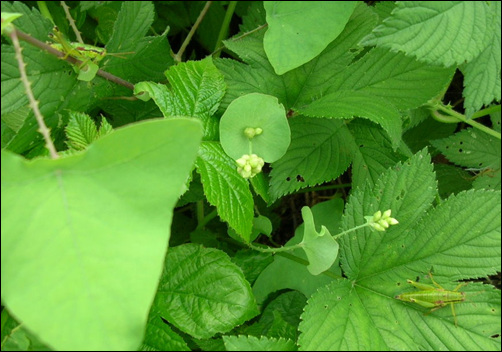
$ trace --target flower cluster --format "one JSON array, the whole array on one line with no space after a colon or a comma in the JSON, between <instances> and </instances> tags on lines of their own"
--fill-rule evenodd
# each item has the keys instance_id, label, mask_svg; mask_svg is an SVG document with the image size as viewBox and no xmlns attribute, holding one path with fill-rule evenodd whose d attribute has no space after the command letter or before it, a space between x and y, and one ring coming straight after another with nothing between
<instances>
[{"instance_id":1,"label":"flower cluster","mask_svg":"<svg viewBox=\"0 0 502 352\"><path fill-rule=\"evenodd\" d=\"M244 135L249 139L253 139L254 137L259 135L263 133L263 132L262 128L256 127L258 128L246 127L244 131Z\"/></svg>"},{"instance_id":2,"label":"flower cluster","mask_svg":"<svg viewBox=\"0 0 502 352\"><path fill-rule=\"evenodd\" d=\"M243 155L240 159L236 160L237 166L238 164L237 170L240 175L244 178L248 179L253 177L257 174L260 173L264 164L264 160L255 154L248 155Z\"/></svg>"},{"instance_id":3,"label":"flower cluster","mask_svg":"<svg viewBox=\"0 0 502 352\"><path fill-rule=\"evenodd\" d=\"M391 225L395 225L399 223L396 219L391 217L391 209L384 211L383 215L380 210L376 212L373 216L365 216L366 221L367 219L367 224L377 231L385 231Z\"/></svg>"}]
</instances>

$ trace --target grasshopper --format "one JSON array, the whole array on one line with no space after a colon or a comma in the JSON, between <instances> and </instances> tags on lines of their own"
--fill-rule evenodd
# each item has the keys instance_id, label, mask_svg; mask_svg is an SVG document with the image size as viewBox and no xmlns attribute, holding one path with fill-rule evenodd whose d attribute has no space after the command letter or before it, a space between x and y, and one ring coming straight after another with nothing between
<instances>
[{"instance_id":1,"label":"grasshopper","mask_svg":"<svg viewBox=\"0 0 502 352\"><path fill-rule=\"evenodd\" d=\"M455 326L457 326L457 319L455 313L454 304L465 301L465 292L459 292L458 290L463 286L467 285L467 283L461 283L453 290L447 290L434 281L431 273L428 274L433 284L433 285L424 284L412 281L413 280L407 280L408 283L420 290L418 291L406 292L394 297L402 301L415 303L427 308L431 309L426 315L447 305L450 304L454 318Z\"/></svg>"},{"instance_id":2,"label":"grasshopper","mask_svg":"<svg viewBox=\"0 0 502 352\"><path fill-rule=\"evenodd\" d=\"M56 26L53 29L53 33L50 34L50 38L56 42L50 45L57 50L65 53L64 59L70 56L83 62L75 71L79 74L78 80L89 81L93 79L99 69L98 63L107 55L113 55L121 57L117 54L107 53L107 49L86 44L71 42L65 39L63 35ZM130 53L120 53L123 54L132 54Z\"/></svg>"}]
</instances>

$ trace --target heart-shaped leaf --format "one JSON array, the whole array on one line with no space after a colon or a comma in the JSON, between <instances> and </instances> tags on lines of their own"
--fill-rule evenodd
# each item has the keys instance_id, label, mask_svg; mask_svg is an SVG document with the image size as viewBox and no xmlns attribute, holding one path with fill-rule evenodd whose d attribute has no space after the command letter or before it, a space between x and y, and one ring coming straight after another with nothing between
<instances>
[{"instance_id":1,"label":"heart-shaped leaf","mask_svg":"<svg viewBox=\"0 0 502 352\"><path fill-rule=\"evenodd\" d=\"M201 125L197 120L171 119L144 122L117 130L92 144L85 152L56 160L40 159L30 161L6 151L2 151L1 168L2 235L1 240L1 300L13 315L52 348L63 350L129 350L137 348L142 341L150 305L154 297L170 235L172 210L193 163L202 135Z\"/></svg>"}]
</instances>

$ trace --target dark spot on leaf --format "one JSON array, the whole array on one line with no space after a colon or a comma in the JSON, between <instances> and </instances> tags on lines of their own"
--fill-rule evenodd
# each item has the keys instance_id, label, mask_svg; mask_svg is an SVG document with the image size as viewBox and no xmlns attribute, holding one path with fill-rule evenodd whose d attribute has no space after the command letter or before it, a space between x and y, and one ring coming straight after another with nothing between
<instances>
[{"instance_id":1,"label":"dark spot on leaf","mask_svg":"<svg viewBox=\"0 0 502 352\"><path fill-rule=\"evenodd\" d=\"M397 286L400 286L402 284L399 282L398 281Z\"/></svg>"},{"instance_id":2,"label":"dark spot on leaf","mask_svg":"<svg viewBox=\"0 0 502 352\"><path fill-rule=\"evenodd\" d=\"M300 182L305 182L304 178L300 175L297 175L296 178L297 181Z\"/></svg>"},{"instance_id":3,"label":"dark spot on leaf","mask_svg":"<svg viewBox=\"0 0 502 352\"><path fill-rule=\"evenodd\" d=\"M490 337L492 338L498 338L501 336L499 334L495 334Z\"/></svg>"},{"instance_id":4,"label":"dark spot on leaf","mask_svg":"<svg viewBox=\"0 0 502 352\"><path fill-rule=\"evenodd\" d=\"M463 149L459 149L459 151L458 149L459 153L463 153Z\"/></svg>"},{"instance_id":5,"label":"dark spot on leaf","mask_svg":"<svg viewBox=\"0 0 502 352\"><path fill-rule=\"evenodd\" d=\"M464 143L461 141L458 143L461 145Z\"/></svg>"},{"instance_id":6,"label":"dark spot on leaf","mask_svg":"<svg viewBox=\"0 0 502 352\"><path fill-rule=\"evenodd\" d=\"M287 181L289 182L291 179L290 177L287 177L286 180Z\"/></svg>"},{"instance_id":7,"label":"dark spot on leaf","mask_svg":"<svg viewBox=\"0 0 502 352\"><path fill-rule=\"evenodd\" d=\"M293 116L294 112L291 108L287 113L287 116L288 118Z\"/></svg>"},{"instance_id":8,"label":"dark spot on leaf","mask_svg":"<svg viewBox=\"0 0 502 352\"><path fill-rule=\"evenodd\" d=\"M328 305L324 305L324 308L327 309L328 309Z\"/></svg>"},{"instance_id":9,"label":"dark spot on leaf","mask_svg":"<svg viewBox=\"0 0 502 352\"><path fill-rule=\"evenodd\" d=\"M360 147L358 148L363 148L365 146L362 144L358 146Z\"/></svg>"}]
</instances>

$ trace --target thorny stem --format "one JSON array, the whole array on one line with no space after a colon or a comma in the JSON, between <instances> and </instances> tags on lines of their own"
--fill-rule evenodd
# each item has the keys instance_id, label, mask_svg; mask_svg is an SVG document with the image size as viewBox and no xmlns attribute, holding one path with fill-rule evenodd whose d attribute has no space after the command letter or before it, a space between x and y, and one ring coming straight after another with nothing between
<instances>
[{"instance_id":1,"label":"thorny stem","mask_svg":"<svg viewBox=\"0 0 502 352\"><path fill-rule=\"evenodd\" d=\"M182 44L182 45L177 54L174 55L174 60L178 63L182 61L182 56L186 48L190 42L195 32L205 16L208 10L212 3L212 1L207 1L205 6L199 15L195 23L192 27L185 40Z\"/></svg>"},{"instance_id":2,"label":"thorny stem","mask_svg":"<svg viewBox=\"0 0 502 352\"><path fill-rule=\"evenodd\" d=\"M235 10L236 4L237 6L237 1L230 1L228 6L227 9L218 37L215 48L215 52L214 56L219 58L221 51L217 51L218 48L222 45L222 41L228 36L229 28L231 19Z\"/></svg>"},{"instance_id":3,"label":"thorny stem","mask_svg":"<svg viewBox=\"0 0 502 352\"><path fill-rule=\"evenodd\" d=\"M39 131L42 135L46 143L46 146L49 151L51 158L54 159L60 158L51 139L50 135L50 131L46 125L43 117L38 107L38 102L35 98L31 89L31 84L27 76L25 68L26 65L23 60L22 55L22 49L19 42L17 30L15 30L10 33L10 37L12 40L15 51L16 58L18 63L22 82L25 88L27 96L28 96L29 104L33 111L36 119L39 126Z\"/></svg>"},{"instance_id":4,"label":"thorny stem","mask_svg":"<svg viewBox=\"0 0 502 352\"><path fill-rule=\"evenodd\" d=\"M55 49L49 45L23 32L16 29L15 31L19 39L23 40L37 47L47 51L51 54L60 58L70 63L70 64L79 66L83 64L83 62ZM110 81L123 86L131 90L134 90L134 85L131 83L107 72L101 69L100 68L96 74Z\"/></svg>"},{"instance_id":5,"label":"thorny stem","mask_svg":"<svg viewBox=\"0 0 502 352\"><path fill-rule=\"evenodd\" d=\"M70 11L69 7L66 5L64 1L61 1L60 3L63 8L66 15L66 17L75 34L76 38L78 42L83 44L84 43L79 31L71 14Z\"/></svg>"}]
</instances>

